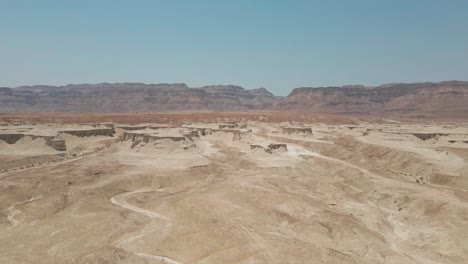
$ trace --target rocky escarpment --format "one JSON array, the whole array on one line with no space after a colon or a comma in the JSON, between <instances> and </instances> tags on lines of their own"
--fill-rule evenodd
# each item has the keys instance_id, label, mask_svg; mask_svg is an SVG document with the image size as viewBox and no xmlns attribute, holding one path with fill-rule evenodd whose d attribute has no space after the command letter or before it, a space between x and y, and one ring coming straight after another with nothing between
<instances>
[{"instance_id":1,"label":"rocky escarpment","mask_svg":"<svg viewBox=\"0 0 468 264\"><path fill-rule=\"evenodd\" d=\"M66 151L67 149L66 145L65 140L59 137L55 137L47 141L46 142L47 145L59 151Z\"/></svg>"},{"instance_id":2,"label":"rocky escarpment","mask_svg":"<svg viewBox=\"0 0 468 264\"><path fill-rule=\"evenodd\" d=\"M178 135L168 136L163 136L150 134L138 133L128 132L124 132L123 135L122 140L125 141L129 140L133 142L141 142L148 143L160 140L164 140L165 139L175 141L184 141L188 139L187 137L183 135L177 136Z\"/></svg>"},{"instance_id":3,"label":"rocky escarpment","mask_svg":"<svg viewBox=\"0 0 468 264\"><path fill-rule=\"evenodd\" d=\"M124 83L112 84L111 83L95 84L71 85L57 87L51 86L29 86L14 88L0 88L0 112L124 112L141 112L198 110L211 111L243 111L251 109L264 109L272 105L278 99L265 89L247 90L239 86L227 85L220 85L197 88L190 88L184 84L158 84Z\"/></svg>"},{"instance_id":4,"label":"rocky escarpment","mask_svg":"<svg viewBox=\"0 0 468 264\"><path fill-rule=\"evenodd\" d=\"M264 88L262 88L251 90L246 90L240 86L230 85L216 85L203 87L201 89L206 92L209 98L215 102L220 108L215 109L225 111L227 110L232 111L232 110L241 111L257 109L266 109L272 106L274 102L276 102L278 98Z\"/></svg>"},{"instance_id":5,"label":"rocky escarpment","mask_svg":"<svg viewBox=\"0 0 468 264\"><path fill-rule=\"evenodd\" d=\"M65 130L56 132L52 135L43 135L20 133L0 133L0 141L3 141L9 144L14 144L23 138L28 137L34 140L39 138L44 140L46 145L51 147L56 150L61 151L66 151L67 149L66 142L61 136L62 133L80 137L99 136L110 136L112 137L115 133L115 129L110 126L106 126L107 128L88 129L70 130Z\"/></svg>"},{"instance_id":6,"label":"rocky escarpment","mask_svg":"<svg viewBox=\"0 0 468 264\"><path fill-rule=\"evenodd\" d=\"M212 133L212 130L209 128L196 128L196 130L199 134L199 135L203 136L208 135Z\"/></svg>"},{"instance_id":7,"label":"rocky escarpment","mask_svg":"<svg viewBox=\"0 0 468 264\"><path fill-rule=\"evenodd\" d=\"M436 138L440 136L447 136L450 134L444 133L413 133L411 134L418 138L424 141L434 138Z\"/></svg>"},{"instance_id":8,"label":"rocky escarpment","mask_svg":"<svg viewBox=\"0 0 468 264\"><path fill-rule=\"evenodd\" d=\"M100 129L96 129L76 130L68 130L60 131L60 133L64 133L69 134L75 136L81 137L98 136L108 136L112 137L115 133L115 129L113 128L104 128Z\"/></svg>"},{"instance_id":9,"label":"rocky escarpment","mask_svg":"<svg viewBox=\"0 0 468 264\"><path fill-rule=\"evenodd\" d=\"M116 127L120 129L132 131L137 130L154 129L152 130L160 129L164 129L173 127L174 126L164 125L166 126L162 125L164 126L122 126Z\"/></svg>"},{"instance_id":10,"label":"rocky escarpment","mask_svg":"<svg viewBox=\"0 0 468 264\"><path fill-rule=\"evenodd\" d=\"M458 142L459 142L463 143L468 144L468 140L448 140L448 142L452 144Z\"/></svg>"},{"instance_id":11,"label":"rocky escarpment","mask_svg":"<svg viewBox=\"0 0 468 264\"><path fill-rule=\"evenodd\" d=\"M281 130L282 133L285 134L312 134L312 129L308 127L282 127Z\"/></svg>"},{"instance_id":12,"label":"rocky escarpment","mask_svg":"<svg viewBox=\"0 0 468 264\"><path fill-rule=\"evenodd\" d=\"M210 135L214 133L219 134L232 134L232 139L233 141L237 141L241 140L244 135L249 134L253 131L251 130L245 129L247 125L245 124L229 123L231 124L222 124L218 125L219 129L210 128L202 127L184 127L188 130L192 131L191 133L197 136L197 137Z\"/></svg>"},{"instance_id":13,"label":"rocky escarpment","mask_svg":"<svg viewBox=\"0 0 468 264\"><path fill-rule=\"evenodd\" d=\"M0 134L0 140L1 140L9 144L13 144L15 143L26 135L22 134Z\"/></svg>"},{"instance_id":14,"label":"rocky escarpment","mask_svg":"<svg viewBox=\"0 0 468 264\"><path fill-rule=\"evenodd\" d=\"M117 127L117 128L125 130L133 131L138 130L144 130L148 128L148 126L121 126Z\"/></svg>"},{"instance_id":15,"label":"rocky escarpment","mask_svg":"<svg viewBox=\"0 0 468 264\"><path fill-rule=\"evenodd\" d=\"M254 149L260 149L266 152L267 153L271 154L276 150L287 150L287 144L279 143L271 143L267 145L269 146L258 145L260 144L254 144L250 145L250 149L256 150Z\"/></svg>"},{"instance_id":16,"label":"rocky escarpment","mask_svg":"<svg viewBox=\"0 0 468 264\"><path fill-rule=\"evenodd\" d=\"M5 142L9 144L13 144L17 143L20 139L27 137L29 137L33 140L39 138L44 139L46 145L47 145L59 151L66 151L66 147L65 140L61 138L58 136L50 136L38 135L26 134L17 133L13 134L0 134L0 140Z\"/></svg>"},{"instance_id":17,"label":"rocky escarpment","mask_svg":"<svg viewBox=\"0 0 468 264\"><path fill-rule=\"evenodd\" d=\"M341 114L380 114L421 117L427 116L444 117L457 117L466 118L468 114L468 82L450 81L436 83L389 84L373 87L358 86L326 87L315 88L311 87L296 88L286 97L277 97L264 88L249 90L233 85L217 85L198 88L190 88L184 84L150 84L134 83L66 85L57 87L51 86L29 86L13 88L0 88L0 112L99 112L103 113L142 112L199 111L239 111L260 110L306 112Z\"/></svg>"},{"instance_id":18,"label":"rocky escarpment","mask_svg":"<svg viewBox=\"0 0 468 264\"><path fill-rule=\"evenodd\" d=\"M460 117L466 117L468 113L468 82L449 81L451 82L431 83L397 84L389 84L376 87L352 86L339 87L303 88L294 89L289 96L279 101L274 105L273 109L277 110L298 111L304 111L322 113L347 114L379 114L435 116Z\"/></svg>"}]
</instances>

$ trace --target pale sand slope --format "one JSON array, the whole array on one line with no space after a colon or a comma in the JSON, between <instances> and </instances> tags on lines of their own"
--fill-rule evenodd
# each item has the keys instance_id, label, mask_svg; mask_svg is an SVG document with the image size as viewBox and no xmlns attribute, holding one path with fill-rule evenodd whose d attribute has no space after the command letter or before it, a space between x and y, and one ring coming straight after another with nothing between
<instances>
[{"instance_id":1,"label":"pale sand slope","mask_svg":"<svg viewBox=\"0 0 468 264\"><path fill-rule=\"evenodd\" d=\"M0 263L251 263L468 263L468 149L459 134L468 133L466 127L421 127L410 125L364 124L359 128L313 124L314 134L281 134L279 125L250 123L246 132L236 139L231 132L218 132L189 141L175 142L167 139L150 142L115 141L99 152L0 174ZM453 132L461 142L449 143L450 135L423 141L409 134L419 130ZM68 137L71 146L89 148L107 139L83 139ZM266 146L271 143L287 143L287 149L274 150L269 153L260 148L250 149L252 144ZM364 135L368 128L383 130ZM385 133L392 129L404 134Z\"/></svg>"}]
</instances>

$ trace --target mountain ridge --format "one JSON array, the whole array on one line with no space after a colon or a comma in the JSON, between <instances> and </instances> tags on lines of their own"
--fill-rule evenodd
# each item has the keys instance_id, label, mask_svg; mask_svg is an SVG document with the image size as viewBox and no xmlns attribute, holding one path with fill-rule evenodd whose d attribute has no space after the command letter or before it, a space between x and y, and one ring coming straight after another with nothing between
<instances>
[{"instance_id":1,"label":"mountain ridge","mask_svg":"<svg viewBox=\"0 0 468 264\"><path fill-rule=\"evenodd\" d=\"M21 86L13 88L4 87L0 88L0 112L160 112L183 111L246 111L257 110L314 112L332 114L385 114L408 115L424 115L431 116L441 114L448 117L452 113L457 116L468 116L468 81L445 81L436 83L429 82L411 83L392 83L375 86L352 85L325 87L301 87L293 89L287 97L276 96L265 88L248 89L235 85L212 85L195 88L190 87L184 83L161 83L157 84L127 83L72 84L61 86L40 85L28 86Z\"/></svg>"}]
</instances>

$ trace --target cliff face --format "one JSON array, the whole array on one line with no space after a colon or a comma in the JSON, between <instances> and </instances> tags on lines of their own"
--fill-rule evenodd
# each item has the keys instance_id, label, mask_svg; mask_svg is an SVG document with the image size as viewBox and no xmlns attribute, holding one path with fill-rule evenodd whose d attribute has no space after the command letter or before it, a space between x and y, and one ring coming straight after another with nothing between
<instances>
[{"instance_id":1,"label":"cliff face","mask_svg":"<svg viewBox=\"0 0 468 264\"><path fill-rule=\"evenodd\" d=\"M251 90L246 90L240 86L226 85L217 85L215 86L208 86L200 88L204 91L207 92L208 96L211 101L210 104L216 107L213 107L221 110L224 108L237 110L242 111L253 109L265 109L271 106L277 99L274 95L264 88L262 88Z\"/></svg>"},{"instance_id":2,"label":"cliff face","mask_svg":"<svg viewBox=\"0 0 468 264\"><path fill-rule=\"evenodd\" d=\"M464 82L450 81L452 82L430 83L400 84L389 84L376 87L353 86L318 88L295 88L289 96L277 102L272 108L276 110L289 111L303 111L323 113L348 114L374 114L419 115L458 117L468 116L468 82Z\"/></svg>"},{"instance_id":3,"label":"cliff face","mask_svg":"<svg viewBox=\"0 0 468 264\"><path fill-rule=\"evenodd\" d=\"M93 85L71 85L60 87L44 86L19 87L14 89L6 88L0 88L0 112L125 112L188 111L192 110L205 111L244 111L250 109L261 109L272 105L276 98L267 91L262 93L256 90L250 91L241 87L229 85L225 86L220 85L197 88L190 88L183 84L151 84L151 85L136 83L110 84L105 83Z\"/></svg>"},{"instance_id":4,"label":"cliff face","mask_svg":"<svg viewBox=\"0 0 468 264\"><path fill-rule=\"evenodd\" d=\"M247 90L239 86L229 85L217 85L198 88L190 88L184 84L150 84L134 83L82 85L69 85L60 87L48 86L30 86L14 88L0 88L0 112L103 112L101 113L192 111L240 111L257 110L298 111L341 114L371 114L416 115L454 117L468 117L468 82L451 81L438 83L390 84L374 87L354 86L313 88L307 87L294 89L289 96L283 98L277 97L264 88Z\"/></svg>"},{"instance_id":5,"label":"cliff face","mask_svg":"<svg viewBox=\"0 0 468 264\"><path fill-rule=\"evenodd\" d=\"M45 140L45 144L59 151L66 151L66 147L65 140L57 136L52 136L34 135L18 133L16 134L0 134L0 141L3 141L9 144L14 144L24 137L29 137L33 139L41 138Z\"/></svg>"},{"instance_id":6,"label":"cliff face","mask_svg":"<svg viewBox=\"0 0 468 264\"><path fill-rule=\"evenodd\" d=\"M115 129L113 128L106 128L104 129L97 129L77 130L68 130L60 131L60 133L70 134L71 135L79 137L101 136L108 136L112 137L115 133Z\"/></svg>"}]
</instances>

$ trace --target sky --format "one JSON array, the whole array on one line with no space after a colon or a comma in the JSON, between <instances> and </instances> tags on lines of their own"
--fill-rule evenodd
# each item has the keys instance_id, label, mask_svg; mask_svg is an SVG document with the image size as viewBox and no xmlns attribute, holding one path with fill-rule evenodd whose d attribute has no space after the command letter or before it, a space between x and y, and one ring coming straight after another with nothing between
<instances>
[{"instance_id":1,"label":"sky","mask_svg":"<svg viewBox=\"0 0 468 264\"><path fill-rule=\"evenodd\" d=\"M236 84L248 89L265 87L277 95L286 95L295 87L336 86L358 84L373 86L385 83L457 80L468 80L468 0L462 0L272 0L132 0L0 0L0 86L9 87L40 84L57 85L111 82L180 83L195 87L216 84Z\"/></svg>"}]
</instances>

